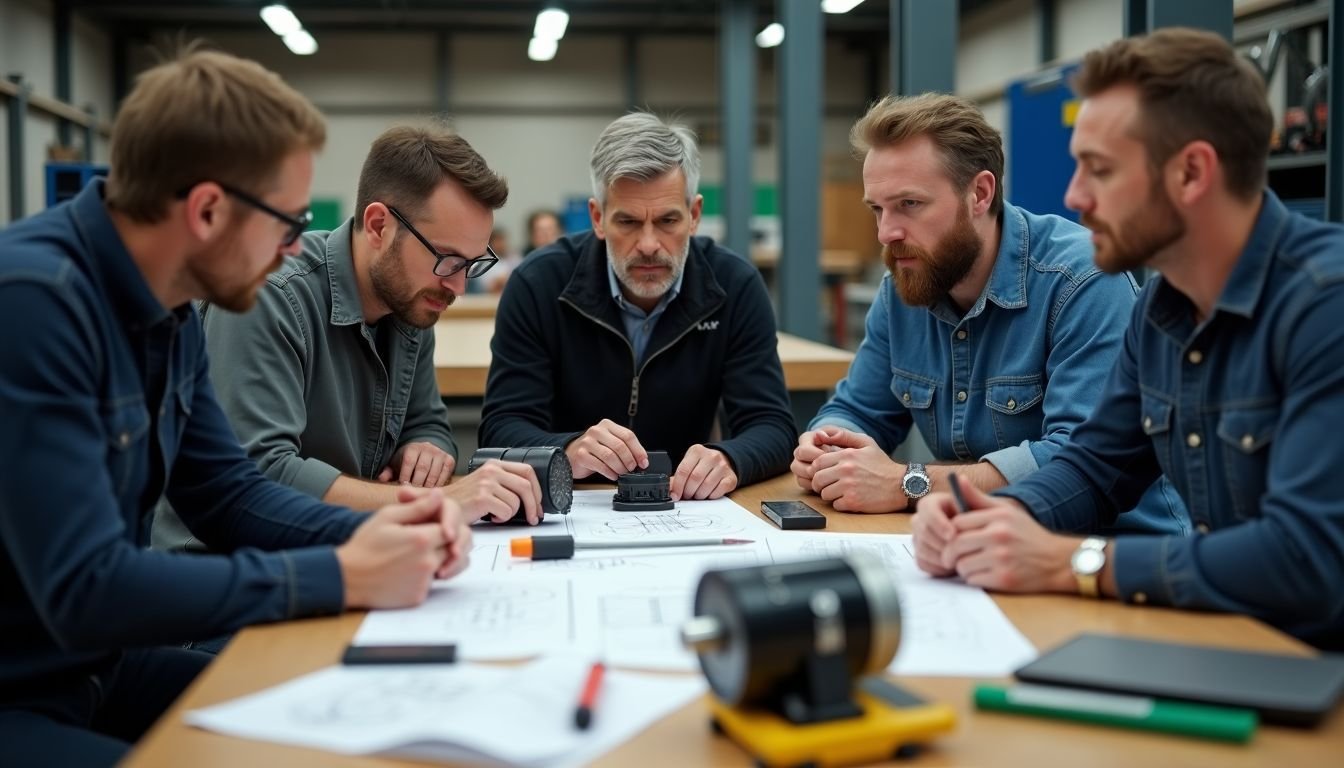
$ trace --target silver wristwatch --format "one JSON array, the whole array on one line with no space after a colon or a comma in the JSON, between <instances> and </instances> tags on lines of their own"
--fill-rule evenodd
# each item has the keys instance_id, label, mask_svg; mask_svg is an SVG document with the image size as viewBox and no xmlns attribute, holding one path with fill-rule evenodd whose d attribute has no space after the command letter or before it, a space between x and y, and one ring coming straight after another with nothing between
<instances>
[{"instance_id":1,"label":"silver wristwatch","mask_svg":"<svg viewBox=\"0 0 1344 768\"><path fill-rule=\"evenodd\" d=\"M1105 549L1109 540L1099 537L1085 538L1072 555L1070 564L1080 594L1086 597L1100 597L1099 576L1106 560Z\"/></svg>"},{"instance_id":2,"label":"silver wristwatch","mask_svg":"<svg viewBox=\"0 0 1344 768\"><path fill-rule=\"evenodd\" d=\"M918 499L929 493L931 486L931 482L923 464L911 462L908 466L901 484L901 489L908 498L912 500Z\"/></svg>"}]
</instances>

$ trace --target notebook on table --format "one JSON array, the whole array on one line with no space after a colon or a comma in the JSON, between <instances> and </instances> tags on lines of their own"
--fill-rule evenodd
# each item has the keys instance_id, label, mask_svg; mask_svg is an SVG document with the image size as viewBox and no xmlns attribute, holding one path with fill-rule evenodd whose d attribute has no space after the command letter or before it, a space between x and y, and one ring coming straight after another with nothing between
<instances>
[{"instance_id":1,"label":"notebook on table","mask_svg":"<svg viewBox=\"0 0 1344 768\"><path fill-rule=\"evenodd\" d=\"M1344 656L1325 654L1314 658L1233 650L1084 633L1017 670L1015 676L1025 682L1083 688L1256 710L1265 722L1309 726L1318 723L1334 706L1344 692Z\"/></svg>"}]
</instances>

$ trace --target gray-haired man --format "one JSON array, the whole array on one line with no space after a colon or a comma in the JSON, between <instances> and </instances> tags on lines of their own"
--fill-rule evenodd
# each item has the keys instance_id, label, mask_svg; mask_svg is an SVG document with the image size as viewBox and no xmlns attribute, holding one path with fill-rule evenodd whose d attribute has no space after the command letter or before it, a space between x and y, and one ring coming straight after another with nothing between
<instances>
[{"instance_id":1,"label":"gray-haired man","mask_svg":"<svg viewBox=\"0 0 1344 768\"><path fill-rule=\"evenodd\" d=\"M597 474L611 479L647 465L646 448L668 451L677 468L670 484L674 498L710 499L787 470L796 436L778 355L773 313L760 275L746 260L703 237L695 237L704 200L697 194L699 155L692 133L648 113L631 113L611 123L598 138L590 163L594 196L589 202L593 231L567 236L532 255L514 272L502 296L496 322L480 438L483 446L563 445L578 478ZM719 404L723 403L725 439L708 442Z\"/></svg>"}]
</instances>

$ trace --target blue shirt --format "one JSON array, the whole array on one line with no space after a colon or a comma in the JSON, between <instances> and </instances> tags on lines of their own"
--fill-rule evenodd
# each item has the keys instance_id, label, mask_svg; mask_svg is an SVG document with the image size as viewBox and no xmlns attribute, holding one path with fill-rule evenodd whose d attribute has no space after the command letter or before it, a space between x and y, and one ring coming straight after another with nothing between
<instances>
[{"instance_id":1,"label":"blue shirt","mask_svg":"<svg viewBox=\"0 0 1344 768\"><path fill-rule=\"evenodd\" d=\"M1339 434L1344 425L1344 229L1290 213L1272 192L1266 192L1254 229L1209 318L1197 323L1193 303L1161 278L1146 285L1095 416L1075 431L1074 440L1048 467L1001 492L1022 501L1042 523L1055 530L1080 530L1110 519L1163 472L1185 499L1199 535L1192 537L1119 537L1111 555L1120 595L1128 601L1242 613L1257 617L1321 647L1344 648L1344 444Z\"/></svg>"},{"instance_id":2,"label":"blue shirt","mask_svg":"<svg viewBox=\"0 0 1344 768\"><path fill-rule=\"evenodd\" d=\"M341 575L332 545L346 540L363 518L264 479L239 446L211 391L200 319L189 304L167 310L158 303L106 213L99 179L70 201L0 231L0 324L12 330L0 336L0 468L0 697L103 670L121 648L181 642L231 632L249 624L339 611L344 602ZM163 491L193 531L216 548L235 551L232 555L186 556L147 550L148 512Z\"/></svg>"},{"instance_id":3,"label":"blue shirt","mask_svg":"<svg viewBox=\"0 0 1344 768\"><path fill-rule=\"evenodd\" d=\"M643 362L648 343L657 322L668 305L680 292L685 271L678 275L673 284L651 311L646 313L643 309L627 301L623 294L617 277L613 269L608 265L608 275L611 293L620 311L620 315L625 333L632 346L635 362L637 367Z\"/></svg>"},{"instance_id":4,"label":"blue shirt","mask_svg":"<svg viewBox=\"0 0 1344 768\"><path fill-rule=\"evenodd\" d=\"M906 306L895 294L890 275L884 277L866 321L866 335L845 378L808 428L832 424L872 436L886 452L895 449L916 425L936 460L954 462L988 461L1010 482L1023 478L1051 460L1069 440L1074 429L1090 414L1117 354L1138 287L1128 275L1108 276L1095 268L1088 230L1053 214L1040 216L1004 203L999 250L987 284L974 305L963 315L946 297L933 307ZM1139 508L1114 523L1120 528L1177 533L1189 532L1189 521L1174 491L1160 482Z\"/></svg>"}]
</instances>

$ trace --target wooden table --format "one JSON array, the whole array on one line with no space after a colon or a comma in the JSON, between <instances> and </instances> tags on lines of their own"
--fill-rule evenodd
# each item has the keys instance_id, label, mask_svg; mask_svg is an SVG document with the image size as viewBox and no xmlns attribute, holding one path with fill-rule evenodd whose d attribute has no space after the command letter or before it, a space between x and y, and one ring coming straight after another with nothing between
<instances>
[{"instance_id":1,"label":"wooden table","mask_svg":"<svg viewBox=\"0 0 1344 768\"><path fill-rule=\"evenodd\" d=\"M435 361L437 379L441 395L448 397L483 397L491 356L489 344L493 333L493 319L459 319L446 315L436 324ZM779 350L787 388L792 392L811 391L829 391L847 372L853 353L786 334L779 333Z\"/></svg>"},{"instance_id":2,"label":"wooden table","mask_svg":"<svg viewBox=\"0 0 1344 768\"><path fill-rule=\"evenodd\" d=\"M951 704L958 712L958 728L913 761L921 765L994 766L1130 766L1143 765L1296 767L1338 764L1344 739L1344 707L1337 708L1317 730L1262 725L1251 744L1243 746L977 711L970 705L971 678L904 678L901 683L917 694ZM352 613L342 617L292 622L244 630L144 738L125 764L137 768L271 766L306 767L424 765L384 759L356 758L223 736L184 726L182 712L255 692L335 663L363 617ZM996 596L996 603L1039 650L1049 648L1084 630L1242 649L1307 654L1310 648L1264 625L1245 617L1187 612L1060 596ZM709 732L705 702L697 701L670 716L595 763L600 766L674 767L751 765L749 758L734 744ZM908 515L855 515L834 512L813 496L808 501L827 513L829 530L855 532L908 532ZM739 490L732 498L755 512L761 500L802 497L789 476Z\"/></svg>"},{"instance_id":3,"label":"wooden table","mask_svg":"<svg viewBox=\"0 0 1344 768\"><path fill-rule=\"evenodd\" d=\"M501 294L495 293L484 293L482 294L465 294L457 297L445 311L442 317L454 319L493 319L496 315Z\"/></svg>"}]
</instances>

